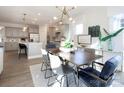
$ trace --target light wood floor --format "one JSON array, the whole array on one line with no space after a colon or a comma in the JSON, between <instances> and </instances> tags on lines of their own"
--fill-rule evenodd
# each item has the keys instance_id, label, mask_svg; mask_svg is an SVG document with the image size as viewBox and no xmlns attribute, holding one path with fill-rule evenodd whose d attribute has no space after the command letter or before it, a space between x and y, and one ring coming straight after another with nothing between
<instances>
[{"instance_id":1,"label":"light wood floor","mask_svg":"<svg viewBox=\"0 0 124 93\"><path fill-rule=\"evenodd\" d=\"M37 64L41 63L41 58L38 59L28 60L27 59L25 56L21 56L21 57L19 60L18 57L17 52L7 52L5 53L4 64L4 70L2 74L0 76L0 87L32 87L34 86L33 83L29 67L30 65ZM124 85L124 73L121 72L116 74L119 74L117 75L117 79L120 83ZM118 86L120 86L119 84Z\"/></svg>"},{"instance_id":2,"label":"light wood floor","mask_svg":"<svg viewBox=\"0 0 124 93\"><path fill-rule=\"evenodd\" d=\"M33 87L33 83L30 72L29 66L34 64L38 64L41 63L41 59L39 58L40 59L27 60L27 59L23 54L19 60L18 57L18 56L16 51L11 52L13 51L9 52L7 52L5 53L4 64L4 70L2 74L0 76L0 87Z\"/></svg>"}]
</instances>

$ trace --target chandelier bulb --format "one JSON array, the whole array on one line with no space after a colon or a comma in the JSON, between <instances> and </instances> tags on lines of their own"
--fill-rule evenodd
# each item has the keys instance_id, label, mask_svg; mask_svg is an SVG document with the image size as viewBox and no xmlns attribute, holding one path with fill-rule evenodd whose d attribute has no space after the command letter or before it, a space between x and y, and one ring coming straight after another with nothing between
<instances>
[{"instance_id":1,"label":"chandelier bulb","mask_svg":"<svg viewBox=\"0 0 124 93\"><path fill-rule=\"evenodd\" d=\"M70 16L69 21L72 21L74 19L71 17Z\"/></svg>"},{"instance_id":2,"label":"chandelier bulb","mask_svg":"<svg viewBox=\"0 0 124 93\"><path fill-rule=\"evenodd\" d=\"M59 23L60 24L62 24L61 20Z\"/></svg>"},{"instance_id":3,"label":"chandelier bulb","mask_svg":"<svg viewBox=\"0 0 124 93\"><path fill-rule=\"evenodd\" d=\"M54 20L57 20L57 17L53 17Z\"/></svg>"}]
</instances>

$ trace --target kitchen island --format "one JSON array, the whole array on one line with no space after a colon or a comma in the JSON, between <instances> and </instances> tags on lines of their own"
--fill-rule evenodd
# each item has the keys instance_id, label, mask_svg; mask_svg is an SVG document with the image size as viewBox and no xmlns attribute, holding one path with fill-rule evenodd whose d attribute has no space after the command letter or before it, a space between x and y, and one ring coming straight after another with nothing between
<instances>
[{"instance_id":1,"label":"kitchen island","mask_svg":"<svg viewBox=\"0 0 124 93\"><path fill-rule=\"evenodd\" d=\"M21 41L21 44L25 44L27 47L27 58L30 59L38 58L42 57L41 51L42 45L42 43L41 42L37 43L39 42L24 42L22 43Z\"/></svg>"}]
</instances>

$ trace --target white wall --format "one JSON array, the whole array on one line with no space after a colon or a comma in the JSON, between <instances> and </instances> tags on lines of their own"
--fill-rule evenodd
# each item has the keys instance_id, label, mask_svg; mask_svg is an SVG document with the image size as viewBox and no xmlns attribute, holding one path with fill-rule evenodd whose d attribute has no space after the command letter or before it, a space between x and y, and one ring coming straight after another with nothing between
<instances>
[{"instance_id":1,"label":"white wall","mask_svg":"<svg viewBox=\"0 0 124 93\"><path fill-rule=\"evenodd\" d=\"M108 16L109 16L110 20L109 20L109 31L110 31L110 33L116 32L116 30L118 30L119 28L116 27L117 29L116 30L113 28L113 19L112 18L114 17L114 18L116 18L116 19L120 19L118 18L118 15L123 14L123 16L124 16L124 7L110 7L108 8L108 11L107 11L108 13L107 14L108 14ZM112 39L112 42L113 42L113 48L115 51L124 51L124 31L120 33L117 36ZM119 23L118 26L119 26ZM123 17L124 18L124 17Z\"/></svg>"},{"instance_id":2,"label":"white wall","mask_svg":"<svg viewBox=\"0 0 124 93\"><path fill-rule=\"evenodd\" d=\"M76 19L76 23L75 24L71 24L69 27L69 28L71 39L75 39L76 38L75 35L75 30L76 32L75 26L78 24L82 23L84 28L84 30L82 34L88 34L88 27L91 26L100 25L101 29L103 35L105 35L104 31L103 30L104 27L107 31L112 32L112 28L113 28L111 24L112 24L112 20L110 23L110 18L115 15L119 14L124 13L124 7L107 7L109 8L101 7L96 7L98 8L88 9L82 14L81 14L74 19ZM113 38L113 45L114 51L122 51L123 53L124 49L124 30L122 34L120 33L117 37ZM103 44L103 48L106 50L108 50L108 44L109 44L108 42L104 42ZM96 40L99 41L99 39L94 39L96 43ZM123 63L123 72L124 70L124 62ZM106 54L107 57L111 57L109 56ZM123 59L124 60L124 56Z\"/></svg>"},{"instance_id":3,"label":"white wall","mask_svg":"<svg viewBox=\"0 0 124 93\"><path fill-rule=\"evenodd\" d=\"M124 7L96 7L94 8L90 9L92 8L90 8L83 12L83 14L81 14L75 18L76 23L74 24L70 24L69 29L70 34L71 38L71 40L74 40L74 38L76 42L77 41L76 38L75 33L76 31L75 26L78 24L83 24L83 33L81 34L88 34L88 27L91 26L100 25L101 30L102 34L102 35L106 35L103 30L104 27L108 32L112 33L113 31L114 33L112 25L113 24L111 20L111 17L115 16L113 15L121 14L123 13L124 15ZM113 38L113 49L116 51L120 51L124 50L124 30L122 34L120 33L117 37ZM103 44L103 49L107 50L108 48L108 41L106 42L102 42ZM94 40L99 40L95 38ZM119 44L116 44L117 43ZM121 46L118 46L119 45Z\"/></svg>"},{"instance_id":4,"label":"white wall","mask_svg":"<svg viewBox=\"0 0 124 93\"><path fill-rule=\"evenodd\" d=\"M102 32L103 28L104 28L108 30L108 22L107 9L106 7L96 7L98 8L94 8L86 11L85 13L86 17L85 15L86 23L86 27L97 25L100 25L101 29ZM88 32L88 29L85 31Z\"/></svg>"},{"instance_id":5,"label":"white wall","mask_svg":"<svg viewBox=\"0 0 124 93\"><path fill-rule=\"evenodd\" d=\"M81 14L75 18L76 23L75 24L71 24L69 28L70 33L71 37L71 39L75 41L76 42L77 41L77 37L75 35L76 29L75 28L77 24L83 24L83 29L82 34L88 34L88 27L91 26L100 25L101 29L103 35L104 33L103 34L103 29L104 27L107 31L109 29L108 20L109 19L107 15L107 8L105 7L98 7L96 8L91 8L93 9L90 8L83 12L83 14ZM104 44L105 46L103 47L107 48L107 45L106 47L107 44ZM99 40L96 38L94 39L92 40Z\"/></svg>"},{"instance_id":6,"label":"white wall","mask_svg":"<svg viewBox=\"0 0 124 93\"><path fill-rule=\"evenodd\" d=\"M47 43L47 30L48 26L46 25L40 25L39 28L40 40L41 43L42 41L42 47L45 48Z\"/></svg>"}]
</instances>

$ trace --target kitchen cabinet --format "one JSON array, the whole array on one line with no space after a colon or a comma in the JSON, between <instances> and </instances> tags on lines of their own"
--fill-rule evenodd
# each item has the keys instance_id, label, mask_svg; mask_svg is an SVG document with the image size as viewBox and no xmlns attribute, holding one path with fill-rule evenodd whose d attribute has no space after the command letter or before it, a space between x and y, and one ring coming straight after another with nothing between
<instances>
[{"instance_id":1,"label":"kitchen cabinet","mask_svg":"<svg viewBox=\"0 0 124 93\"><path fill-rule=\"evenodd\" d=\"M23 28L10 27L6 27L6 37L10 37L19 38L24 38L28 37L28 32L27 31L23 32L22 29Z\"/></svg>"},{"instance_id":2,"label":"kitchen cabinet","mask_svg":"<svg viewBox=\"0 0 124 93\"><path fill-rule=\"evenodd\" d=\"M34 34L39 34L39 29L35 27L30 27L29 29L29 33Z\"/></svg>"},{"instance_id":3,"label":"kitchen cabinet","mask_svg":"<svg viewBox=\"0 0 124 93\"><path fill-rule=\"evenodd\" d=\"M39 42L40 41L40 37L39 34L30 34L30 40L32 40L34 42Z\"/></svg>"},{"instance_id":4,"label":"kitchen cabinet","mask_svg":"<svg viewBox=\"0 0 124 93\"><path fill-rule=\"evenodd\" d=\"M5 42L5 51L9 51L18 50L18 42Z\"/></svg>"}]
</instances>

